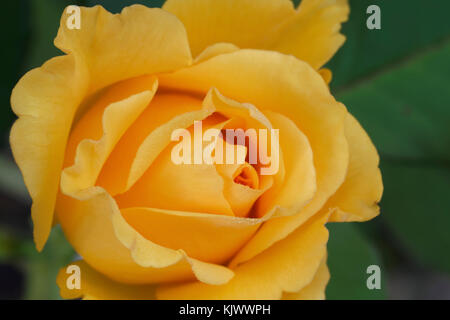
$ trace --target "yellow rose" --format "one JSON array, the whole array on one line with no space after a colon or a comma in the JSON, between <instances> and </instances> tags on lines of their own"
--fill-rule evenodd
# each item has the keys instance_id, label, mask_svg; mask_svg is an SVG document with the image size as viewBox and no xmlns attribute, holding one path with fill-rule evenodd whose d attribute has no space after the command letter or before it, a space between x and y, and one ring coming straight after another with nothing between
<instances>
[{"instance_id":1,"label":"yellow rose","mask_svg":"<svg viewBox=\"0 0 450 320\"><path fill-rule=\"evenodd\" d=\"M303 0L298 10L287 0L168 0L161 10L137 5L126 8L116 16L99 7L81 9L80 29L69 29L66 24L68 13L63 14L55 45L66 53L25 74L13 91L11 101L14 112L19 116L11 131L11 146L33 201L34 237L38 251L42 249L54 223L60 223L68 240L83 259L74 263L81 268L81 288L66 287L67 274L63 268L57 279L64 298L135 299L322 299L329 276L326 261L327 221L366 221L377 215L382 186L377 153L368 136L343 105L334 100L327 85L332 73L321 68L345 41L339 30L349 11L346 0ZM171 133L178 128L191 129L195 120L213 128L279 128L279 171L263 177L252 165L226 165L214 164L178 165L171 161ZM239 149L245 146L226 143L228 147Z\"/></svg>"}]
</instances>

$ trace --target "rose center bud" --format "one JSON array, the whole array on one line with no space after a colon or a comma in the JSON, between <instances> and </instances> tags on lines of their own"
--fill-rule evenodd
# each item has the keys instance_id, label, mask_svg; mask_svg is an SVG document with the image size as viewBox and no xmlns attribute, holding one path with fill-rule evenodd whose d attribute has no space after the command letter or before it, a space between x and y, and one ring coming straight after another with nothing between
<instances>
[{"instance_id":1,"label":"rose center bud","mask_svg":"<svg viewBox=\"0 0 450 320\"><path fill-rule=\"evenodd\" d=\"M271 185L271 179L260 179L256 168L246 162L248 145L232 144L219 136L214 139L213 134L209 140L205 140L203 135L210 129L215 129L218 135L224 127L228 125L237 124L233 120L218 113L214 113L201 121L201 127L200 138L198 130L199 125L198 120L179 135L179 139L171 142L157 156L149 167L130 189L114 196L121 209L135 207L145 207L168 210L246 217L252 216L251 211L258 199ZM205 155L208 151L214 161L205 161ZM222 150L223 158L215 157L219 150ZM158 103L159 100L157 96L151 104ZM227 155L232 155L232 161L227 161ZM197 153L200 148L201 157L200 161ZM217 141L223 142L219 145Z\"/></svg>"},{"instance_id":2,"label":"rose center bud","mask_svg":"<svg viewBox=\"0 0 450 320\"><path fill-rule=\"evenodd\" d=\"M249 187L253 189L258 189L259 187L259 178L257 173L254 167L247 163L243 165L235 172L233 180L236 183Z\"/></svg>"}]
</instances>

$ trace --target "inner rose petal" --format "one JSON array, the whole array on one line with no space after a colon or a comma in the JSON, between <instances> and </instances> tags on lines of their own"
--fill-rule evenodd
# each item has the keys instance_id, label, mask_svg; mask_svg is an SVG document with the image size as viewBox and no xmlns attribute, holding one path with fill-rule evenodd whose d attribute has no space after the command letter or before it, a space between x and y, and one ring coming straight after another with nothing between
<instances>
[{"instance_id":1,"label":"inner rose petal","mask_svg":"<svg viewBox=\"0 0 450 320\"><path fill-rule=\"evenodd\" d=\"M258 174L254 167L247 163L246 163L242 165L236 171L233 176L233 181L242 185L249 187L253 189L258 189L259 187L259 179Z\"/></svg>"}]
</instances>

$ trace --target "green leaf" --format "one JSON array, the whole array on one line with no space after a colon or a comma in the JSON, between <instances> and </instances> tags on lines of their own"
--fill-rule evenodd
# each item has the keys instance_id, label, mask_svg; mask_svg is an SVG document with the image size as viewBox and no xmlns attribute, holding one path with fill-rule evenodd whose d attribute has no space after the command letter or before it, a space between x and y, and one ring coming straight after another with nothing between
<instances>
[{"instance_id":1,"label":"green leaf","mask_svg":"<svg viewBox=\"0 0 450 320\"><path fill-rule=\"evenodd\" d=\"M2 107L0 110L0 129L1 137L0 144L6 144L7 139L3 139L3 134L6 134L14 118L13 114L10 107L10 97L11 91L21 74L22 62L27 52L27 43L29 35L29 4L25 1L6 1L2 3L2 9L0 12L0 18L2 22L1 37L4 43L4 47L0 52L0 59L3 63L0 79L0 102Z\"/></svg>"},{"instance_id":2,"label":"green leaf","mask_svg":"<svg viewBox=\"0 0 450 320\"><path fill-rule=\"evenodd\" d=\"M450 166L438 166L434 163L425 164L421 163L406 163L391 161L384 161L381 168L383 173L385 190L381 205L383 218L399 239L401 243L406 249L427 266L437 268L438 270L450 272L450 257L448 253L450 246L450 199L449 195L450 185Z\"/></svg>"},{"instance_id":3,"label":"green leaf","mask_svg":"<svg viewBox=\"0 0 450 320\"><path fill-rule=\"evenodd\" d=\"M11 231L7 230L3 225L0 229L0 262L7 261L14 257L15 253L19 248L20 246L20 242L17 238L13 236Z\"/></svg>"},{"instance_id":4,"label":"green leaf","mask_svg":"<svg viewBox=\"0 0 450 320\"><path fill-rule=\"evenodd\" d=\"M57 34L61 16L65 7L71 4L75 1L65 0L56 1L52 0L30 0L31 7L32 38L30 44L30 50L27 61L27 70L41 66L44 62L53 57L64 54L53 45L53 41Z\"/></svg>"},{"instance_id":5,"label":"green leaf","mask_svg":"<svg viewBox=\"0 0 450 320\"><path fill-rule=\"evenodd\" d=\"M328 65L333 72L332 88L336 88L367 76L403 59L418 51L449 37L450 33L450 25L448 18L448 12L450 12L450 1L434 0L423 1L423 0L394 1L380 0L350 0L351 11L349 21L343 25L342 33L347 37L347 41ZM370 15L366 13L368 5L379 5L381 12L381 30L369 30L365 24Z\"/></svg>"},{"instance_id":6,"label":"green leaf","mask_svg":"<svg viewBox=\"0 0 450 320\"><path fill-rule=\"evenodd\" d=\"M330 237L328 245L328 264L331 276L326 292L326 299L385 299L384 271L376 251L358 229L354 223L333 223L326 225L330 233ZM381 289L368 289L367 284L367 278L371 275L367 273L367 268L372 265L378 265L381 269Z\"/></svg>"},{"instance_id":7,"label":"green leaf","mask_svg":"<svg viewBox=\"0 0 450 320\"><path fill-rule=\"evenodd\" d=\"M409 254L418 259L423 264L450 272L450 260L447 253L450 246L450 234L447 229L450 224L450 203L448 195L450 188L450 93L448 89L450 82L450 40L406 61L395 69L389 70L338 95L338 100L342 101L362 124L372 138L380 153L382 162L382 172L385 189L381 205L381 217L387 224Z\"/></svg>"},{"instance_id":8,"label":"green leaf","mask_svg":"<svg viewBox=\"0 0 450 320\"><path fill-rule=\"evenodd\" d=\"M343 102L361 123L374 141L383 157L407 159L433 159L450 160L450 128L449 124L450 116L450 93L448 89L450 82L450 41L426 53L408 61L396 69L386 72L370 80L337 95L337 99Z\"/></svg>"}]
</instances>

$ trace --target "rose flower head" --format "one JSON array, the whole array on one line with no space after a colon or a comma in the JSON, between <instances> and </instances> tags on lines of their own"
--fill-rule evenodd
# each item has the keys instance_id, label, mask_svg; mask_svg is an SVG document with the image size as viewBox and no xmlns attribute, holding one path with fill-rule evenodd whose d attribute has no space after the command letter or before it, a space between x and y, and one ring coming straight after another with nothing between
<instances>
[{"instance_id":1,"label":"rose flower head","mask_svg":"<svg viewBox=\"0 0 450 320\"><path fill-rule=\"evenodd\" d=\"M329 276L326 262L328 234L326 223L370 220L378 214L382 188L378 154L366 132L344 106L335 100L328 87L332 72L322 68L344 42L345 38L339 31L349 12L347 0L303 0L297 9L290 0L168 0L161 9L135 5L124 8L120 14L111 14L100 6L79 9L79 28L70 28L67 22L72 13L65 10L54 44L65 53L24 75L13 90L10 104L18 117L11 130L10 141L14 156L33 201L31 212L37 249L42 250L54 224L60 224L67 239L82 259L71 263L80 269L80 284L68 287L68 273L62 268L57 280L63 298L110 299L323 299Z\"/></svg>"}]
</instances>

